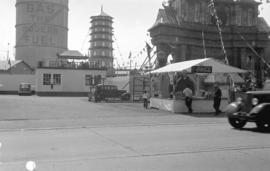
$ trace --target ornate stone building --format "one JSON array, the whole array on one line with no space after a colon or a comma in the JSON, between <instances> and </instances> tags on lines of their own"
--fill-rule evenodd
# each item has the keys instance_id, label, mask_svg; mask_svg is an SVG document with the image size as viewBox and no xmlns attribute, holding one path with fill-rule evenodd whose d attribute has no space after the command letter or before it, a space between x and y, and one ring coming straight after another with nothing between
<instances>
[{"instance_id":1,"label":"ornate stone building","mask_svg":"<svg viewBox=\"0 0 270 171\"><path fill-rule=\"evenodd\" d=\"M91 17L91 36L89 52L90 58L90 65L93 65L106 68L107 70L107 75L113 75L113 38L112 40L113 34L113 29L112 25L113 21L112 22L113 18L104 12L102 7L100 15L94 16Z\"/></svg>"},{"instance_id":2,"label":"ornate stone building","mask_svg":"<svg viewBox=\"0 0 270 171\"><path fill-rule=\"evenodd\" d=\"M175 62L206 57L221 59L224 59L224 54L221 47L221 43L219 33L213 17L209 8L209 0L169 0L167 4L163 4L164 8L159 10L155 24L149 30L152 39L152 43L157 47L157 68L166 65L168 55L171 54L173 58L173 62ZM249 70L254 73L257 78L262 79L262 69L264 66L258 56L253 52L252 47L261 57L266 57L266 49L269 45L269 37L270 29L264 18L258 17L259 13L258 9L259 3L252 0L214 0L217 14L221 21L221 26L224 43L230 65Z\"/></svg>"}]
</instances>

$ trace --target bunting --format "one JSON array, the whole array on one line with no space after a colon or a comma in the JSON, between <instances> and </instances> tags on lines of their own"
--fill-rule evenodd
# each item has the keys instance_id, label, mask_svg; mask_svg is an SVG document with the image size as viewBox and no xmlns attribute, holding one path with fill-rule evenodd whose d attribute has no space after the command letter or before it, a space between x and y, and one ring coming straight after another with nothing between
<instances>
[{"instance_id":1,"label":"bunting","mask_svg":"<svg viewBox=\"0 0 270 171\"><path fill-rule=\"evenodd\" d=\"M219 36L221 44L221 47L224 54L226 64L228 64L229 66L229 62L226 51L224 44L223 38L222 31L221 27L220 27L222 23L217 14L217 12L215 6L214 0L210 0L208 4L209 9L210 13L215 19L217 28L218 28Z\"/></svg>"},{"instance_id":2,"label":"bunting","mask_svg":"<svg viewBox=\"0 0 270 171\"><path fill-rule=\"evenodd\" d=\"M130 50L130 52L128 58L129 59L131 59L132 54Z\"/></svg>"}]
</instances>

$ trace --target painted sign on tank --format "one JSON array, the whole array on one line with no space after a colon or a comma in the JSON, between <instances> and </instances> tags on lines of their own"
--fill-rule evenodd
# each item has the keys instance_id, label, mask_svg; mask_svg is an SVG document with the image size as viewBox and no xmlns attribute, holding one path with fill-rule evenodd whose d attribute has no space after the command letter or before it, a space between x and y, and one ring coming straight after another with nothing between
<instances>
[{"instance_id":1,"label":"painted sign on tank","mask_svg":"<svg viewBox=\"0 0 270 171\"><path fill-rule=\"evenodd\" d=\"M18 28L17 31L18 37L17 46L47 46L52 47L56 46L60 46L58 42L59 42L59 37L61 37L64 31L67 24L65 20L64 14L65 6L57 5L53 3L43 2L38 1L36 2L26 2L20 5L20 9L22 16L17 16L24 22L16 24Z\"/></svg>"}]
</instances>

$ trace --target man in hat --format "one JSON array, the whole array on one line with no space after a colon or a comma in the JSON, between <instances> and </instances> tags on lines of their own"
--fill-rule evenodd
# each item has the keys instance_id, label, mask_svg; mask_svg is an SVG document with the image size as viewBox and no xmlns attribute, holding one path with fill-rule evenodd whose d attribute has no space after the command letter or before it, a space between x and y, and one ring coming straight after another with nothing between
<instances>
[{"instance_id":1,"label":"man in hat","mask_svg":"<svg viewBox=\"0 0 270 171\"><path fill-rule=\"evenodd\" d=\"M192 107L192 99L193 91L188 87L186 87L183 91L183 93L185 97L185 103L188 109L188 112L191 113L193 112Z\"/></svg>"},{"instance_id":2,"label":"man in hat","mask_svg":"<svg viewBox=\"0 0 270 171\"><path fill-rule=\"evenodd\" d=\"M214 102L213 106L215 110L215 115L219 115L217 114L221 113L220 106L222 94L221 90L217 84L215 84L214 87Z\"/></svg>"}]
</instances>

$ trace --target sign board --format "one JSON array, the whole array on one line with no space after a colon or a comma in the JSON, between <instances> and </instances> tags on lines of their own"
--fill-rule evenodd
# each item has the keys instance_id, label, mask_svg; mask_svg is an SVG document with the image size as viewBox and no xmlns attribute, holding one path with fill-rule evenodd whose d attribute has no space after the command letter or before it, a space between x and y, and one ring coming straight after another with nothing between
<instances>
[{"instance_id":1,"label":"sign board","mask_svg":"<svg viewBox=\"0 0 270 171\"><path fill-rule=\"evenodd\" d=\"M212 66L194 66L191 68L191 72L194 73L212 73Z\"/></svg>"}]
</instances>

